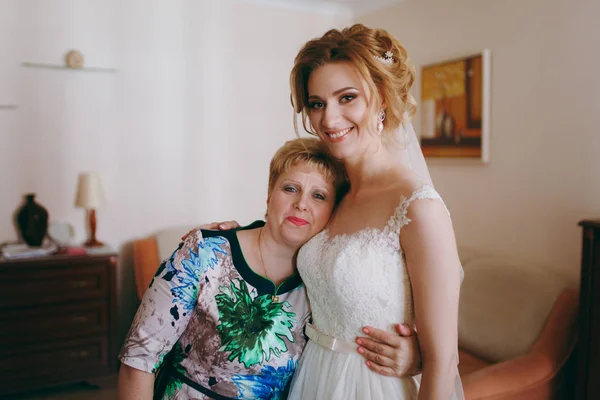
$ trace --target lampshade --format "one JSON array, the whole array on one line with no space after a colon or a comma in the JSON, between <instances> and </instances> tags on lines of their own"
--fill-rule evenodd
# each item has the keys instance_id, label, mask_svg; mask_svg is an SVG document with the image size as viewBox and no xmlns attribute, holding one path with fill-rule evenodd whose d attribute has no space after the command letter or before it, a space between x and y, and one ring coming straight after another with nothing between
<instances>
[{"instance_id":1,"label":"lampshade","mask_svg":"<svg viewBox=\"0 0 600 400\"><path fill-rule=\"evenodd\" d=\"M96 172L91 172L89 173L84 173L79 175L75 205L77 207L88 209L96 209L103 206L105 204L105 200L99 176Z\"/></svg>"}]
</instances>

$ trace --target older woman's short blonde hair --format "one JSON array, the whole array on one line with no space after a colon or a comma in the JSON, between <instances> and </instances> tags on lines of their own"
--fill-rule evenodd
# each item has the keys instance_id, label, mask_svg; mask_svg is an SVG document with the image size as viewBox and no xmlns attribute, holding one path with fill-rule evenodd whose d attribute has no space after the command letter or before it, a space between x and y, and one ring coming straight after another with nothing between
<instances>
[{"instance_id":1,"label":"older woman's short blonde hair","mask_svg":"<svg viewBox=\"0 0 600 400\"><path fill-rule=\"evenodd\" d=\"M315 167L321 170L326 178L332 183L336 191L336 204L346 193L349 186L349 182L344 168L342 164L331 156L325 145L320 139L303 137L287 141L282 147L277 150L270 163L268 189L269 196L274 188L276 182L281 175L286 172L299 163L304 163L311 167Z\"/></svg>"}]
</instances>

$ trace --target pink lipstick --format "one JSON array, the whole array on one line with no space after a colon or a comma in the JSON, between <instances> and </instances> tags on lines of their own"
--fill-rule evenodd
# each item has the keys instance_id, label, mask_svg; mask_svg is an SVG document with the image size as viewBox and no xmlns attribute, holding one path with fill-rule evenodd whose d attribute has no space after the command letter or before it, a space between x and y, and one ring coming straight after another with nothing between
<instances>
[{"instance_id":1,"label":"pink lipstick","mask_svg":"<svg viewBox=\"0 0 600 400\"><path fill-rule=\"evenodd\" d=\"M302 226L308 224L308 221L304 220L304 219L292 216L285 218L292 223L297 226Z\"/></svg>"}]
</instances>

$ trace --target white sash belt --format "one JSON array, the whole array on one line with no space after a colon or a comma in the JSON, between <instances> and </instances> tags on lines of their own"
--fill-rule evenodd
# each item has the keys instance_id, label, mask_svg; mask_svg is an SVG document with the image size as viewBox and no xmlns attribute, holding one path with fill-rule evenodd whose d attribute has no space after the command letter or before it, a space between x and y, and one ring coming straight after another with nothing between
<instances>
[{"instance_id":1,"label":"white sash belt","mask_svg":"<svg viewBox=\"0 0 600 400\"><path fill-rule=\"evenodd\" d=\"M321 346L334 351L344 353L355 353L357 348L357 344L348 342L338 339L334 338L319 331L314 326L307 322L305 329L305 334L314 342Z\"/></svg>"}]
</instances>

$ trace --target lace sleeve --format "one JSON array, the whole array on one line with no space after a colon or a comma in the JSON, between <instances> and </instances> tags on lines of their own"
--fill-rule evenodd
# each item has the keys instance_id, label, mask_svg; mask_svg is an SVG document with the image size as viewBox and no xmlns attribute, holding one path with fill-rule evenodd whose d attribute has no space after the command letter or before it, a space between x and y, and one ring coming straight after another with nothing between
<instances>
[{"instance_id":1,"label":"lace sleeve","mask_svg":"<svg viewBox=\"0 0 600 400\"><path fill-rule=\"evenodd\" d=\"M418 189L408 198L402 197L393 217L389 221L388 226L390 238L393 239L395 245L400 249L399 236L401 228L411 222L411 219L407 217L408 208L413 201L419 199L437 199L441 201L448 214L449 217L451 217L448 209L438 192L430 185L425 185ZM460 268L461 284L464 279L464 271L462 267Z\"/></svg>"},{"instance_id":2,"label":"lace sleeve","mask_svg":"<svg viewBox=\"0 0 600 400\"><path fill-rule=\"evenodd\" d=\"M407 217L408 208L413 201L419 199L438 199L441 201L449 215L450 214L446 206L438 192L430 185L424 185L413 192L409 198L402 196L393 216L388 223L388 227L391 233L398 235L402 226L404 226L411 222L410 218Z\"/></svg>"}]
</instances>

